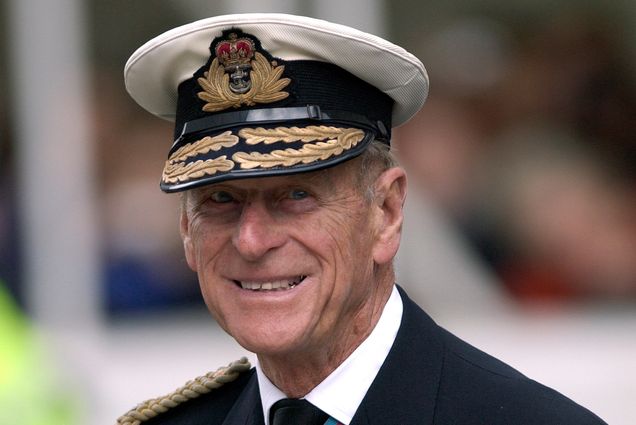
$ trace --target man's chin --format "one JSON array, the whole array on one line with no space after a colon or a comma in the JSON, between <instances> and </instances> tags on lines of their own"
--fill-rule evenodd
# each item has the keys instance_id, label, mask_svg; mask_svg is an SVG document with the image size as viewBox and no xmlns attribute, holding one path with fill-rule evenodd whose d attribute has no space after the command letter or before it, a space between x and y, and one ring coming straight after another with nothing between
<instances>
[{"instance_id":1,"label":"man's chin","mask_svg":"<svg viewBox=\"0 0 636 425\"><path fill-rule=\"evenodd\" d=\"M239 335L232 335L240 346L251 352L256 354L260 357L271 358L281 358L293 356L302 353L302 344L301 339L302 335L295 336L289 332L280 332L268 333L268 335L257 337L250 335L243 337Z\"/></svg>"}]
</instances>

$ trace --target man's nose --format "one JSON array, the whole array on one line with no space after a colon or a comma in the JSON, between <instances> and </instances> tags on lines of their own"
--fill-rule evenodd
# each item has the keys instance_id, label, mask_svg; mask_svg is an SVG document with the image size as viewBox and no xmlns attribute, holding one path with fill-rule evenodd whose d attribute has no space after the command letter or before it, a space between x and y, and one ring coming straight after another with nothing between
<instances>
[{"instance_id":1,"label":"man's nose","mask_svg":"<svg viewBox=\"0 0 636 425\"><path fill-rule=\"evenodd\" d=\"M256 261L260 259L271 250L283 245L285 240L285 233L281 226L277 225L276 221L263 201L259 201L245 203L241 215L237 228L234 233L232 241L234 246L242 257L249 261Z\"/></svg>"}]
</instances>

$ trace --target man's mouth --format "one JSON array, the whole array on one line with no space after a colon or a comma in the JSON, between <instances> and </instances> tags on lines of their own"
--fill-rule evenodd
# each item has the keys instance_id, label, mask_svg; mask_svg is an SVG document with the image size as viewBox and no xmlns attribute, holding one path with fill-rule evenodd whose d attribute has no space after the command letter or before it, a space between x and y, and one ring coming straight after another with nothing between
<instances>
[{"instance_id":1,"label":"man's mouth","mask_svg":"<svg viewBox=\"0 0 636 425\"><path fill-rule=\"evenodd\" d=\"M285 279L261 282L251 281L235 281L241 288L250 290L255 291L265 291L284 290L291 289L300 284L307 276L302 275L289 279Z\"/></svg>"}]
</instances>

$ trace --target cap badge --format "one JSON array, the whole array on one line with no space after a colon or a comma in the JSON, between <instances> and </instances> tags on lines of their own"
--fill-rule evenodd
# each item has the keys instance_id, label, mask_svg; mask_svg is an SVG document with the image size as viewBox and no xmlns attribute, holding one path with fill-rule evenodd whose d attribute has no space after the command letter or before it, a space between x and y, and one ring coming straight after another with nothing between
<instances>
[{"instance_id":1,"label":"cap badge","mask_svg":"<svg viewBox=\"0 0 636 425\"><path fill-rule=\"evenodd\" d=\"M232 107L237 108L243 105L252 106L258 103L272 103L286 98L290 94L282 90L292 81L288 78L281 78L285 65L278 65L276 61L271 62L261 53L256 50L254 41L246 37L239 38L236 33L230 33L227 39L217 43L214 49L215 56L204 76L197 80L203 90L197 94L199 98L207 102L202 109L206 112L215 112L224 110Z\"/></svg>"}]
</instances>

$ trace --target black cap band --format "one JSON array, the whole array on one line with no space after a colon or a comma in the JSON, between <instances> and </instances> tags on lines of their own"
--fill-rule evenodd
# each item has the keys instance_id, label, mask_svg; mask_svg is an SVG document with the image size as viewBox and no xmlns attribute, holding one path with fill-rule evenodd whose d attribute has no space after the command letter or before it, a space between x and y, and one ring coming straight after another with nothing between
<instances>
[{"instance_id":1,"label":"black cap band","mask_svg":"<svg viewBox=\"0 0 636 425\"><path fill-rule=\"evenodd\" d=\"M308 105L304 107L254 109L216 114L186 122L183 127L182 133L174 142L170 150L170 154L185 144L209 134L211 128L216 133L241 126L264 126L283 122L290 126L297 121L343 126L352 126L373 133L376 140L389 144L391 134L380 120L374 123L365 116L347 111L324 111L317 105Z\"/></svg>"}]
</instances>

